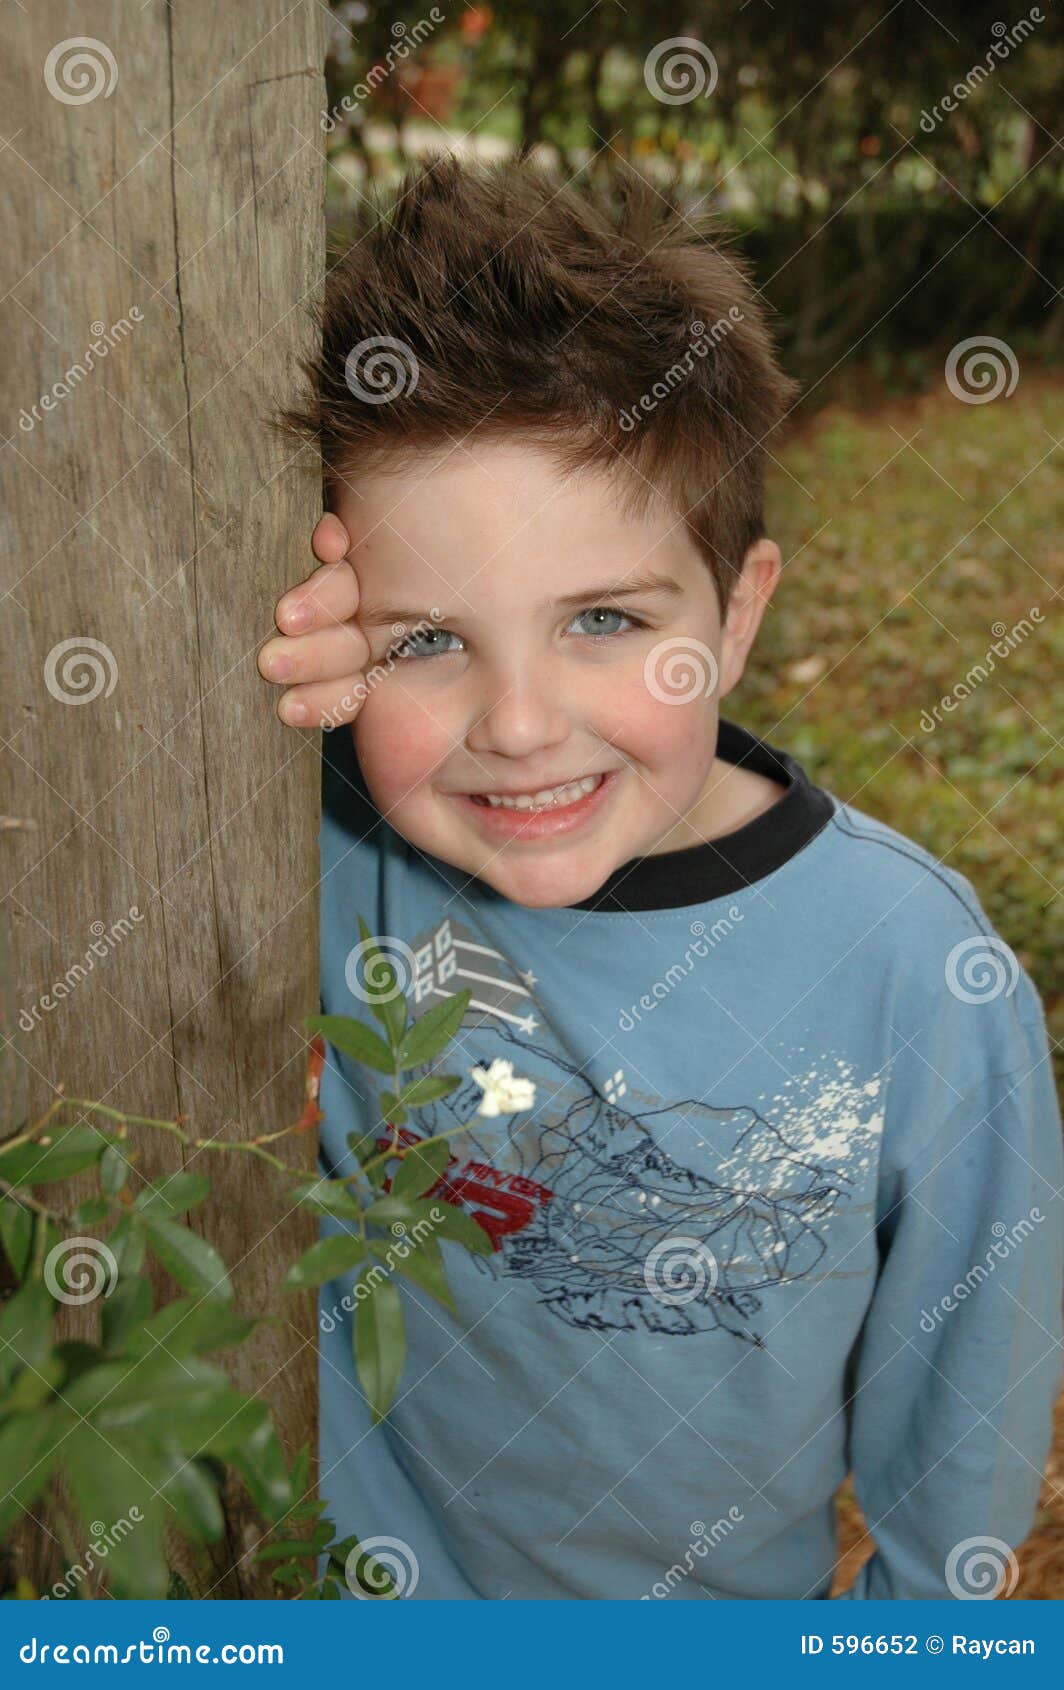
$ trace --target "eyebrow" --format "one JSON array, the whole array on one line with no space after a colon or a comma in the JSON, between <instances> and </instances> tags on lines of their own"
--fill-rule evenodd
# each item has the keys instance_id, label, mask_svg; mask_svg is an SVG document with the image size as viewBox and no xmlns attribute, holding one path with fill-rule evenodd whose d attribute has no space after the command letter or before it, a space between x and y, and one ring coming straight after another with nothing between
<instances>
[{"instance_id":1,"label":"eyebrow","mask_svg":"<svg viewBox=\"0 0 1064 1690\"><path fill-rule=\"evenodd\" d=\"M685 589L670 576L650 573L628 576L612 584L593 586L543 602L542 608L566 608L570 606L596 606L610 600L655 594L674 599L683 595ZM356 620L363 625L373 627L396 623L438 621L426 610L417 610L383 604L371 604L357 610ZM460 616L441 616L437 620L449 622L462 620Z\"/></svg>"}]
</instances>

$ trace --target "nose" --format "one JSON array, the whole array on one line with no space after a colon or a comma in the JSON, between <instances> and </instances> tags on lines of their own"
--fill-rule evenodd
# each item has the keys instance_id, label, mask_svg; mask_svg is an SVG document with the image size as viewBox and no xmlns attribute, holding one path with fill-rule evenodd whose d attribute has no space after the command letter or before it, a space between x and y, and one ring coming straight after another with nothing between
<instances>
[{"instance_id":1,"label":"nose","mask_svg":"<svg viewBox=\"0 0 1064 1690\"><path fill-rule=\"evenodd\" d=\"M475 754L495 754L516 760L533 758L539 752L564 742L570 731L570 715L559 692L556 675L548 675L546 667L537 672L518 673L513 670L485 678L475 709L474 721L466 736L467 747Z\"/></svg>"}]
</instances>

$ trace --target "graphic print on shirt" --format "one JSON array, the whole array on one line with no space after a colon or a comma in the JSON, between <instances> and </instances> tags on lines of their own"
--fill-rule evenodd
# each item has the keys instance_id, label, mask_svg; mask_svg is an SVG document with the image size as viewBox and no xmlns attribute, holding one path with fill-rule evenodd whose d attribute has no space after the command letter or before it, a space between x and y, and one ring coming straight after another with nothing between
<instances>
[{"instance_id":1,"label":"graphic print on shirt","mask_svg":"<svg viewBox=\"0 0 1064 1690\"><path fill-rule=\"evenodd\" d=\"M417 958L411 1005L412 1018L467 987L473 994L456 1044L438 1063L443 1072L489 1066L496 1056L512 1060L514 1074L534 1080L537 1099L533 1110L481 1120L457 1136L449 1165L431 1194L464 1207L491 1237L493 1253L471 1258L483 1272L529 1280L552 1315L572 1326L680 1336L720 1329L760 1347L761 1291L813 1275L826 1253L825 1222L852 1198L875 1161L883 1116L876 1105L880 1079L859 1083L838 1063L834 1078L812 1098L779 1098L774 1120L754 1105L713 1106L697 1099L671 1100L638 1112L622 1105L628 1094L622 1071L614 1071L599 1090L573 1063L536 1012L533 975L519 972L469 928L449 917L412 947ZM713 1269L690 1297L659 1296L646 1274L653 1251L668 1269L669 1240L699 1241L711 1254ZM405 1144L471 1120L483 1096L470 1077L444 1099L417 1111L418 1130L400 1129ZM680 1123L694 1130L702 1173L671 1154L666 1144Z\"/></svg>"}]
</instances>

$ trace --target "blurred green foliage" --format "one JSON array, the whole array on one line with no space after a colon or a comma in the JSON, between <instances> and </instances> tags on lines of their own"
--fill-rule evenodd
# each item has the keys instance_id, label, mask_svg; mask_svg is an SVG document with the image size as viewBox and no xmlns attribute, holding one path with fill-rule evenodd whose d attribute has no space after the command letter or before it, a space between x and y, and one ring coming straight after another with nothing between
<instances>
[{"instance_id":1,"label":"blurred green foliage","mask_svg":"<svg viewBox=\"0 0 1064 1690\"><path fill-rule=\"evenodd\" d=\"M1058 10L1047 3L1005 14L996 0L949 0L929 8L912 0L828 0L814 7L787 0L624 1L512 0L455 8L365 0L334 0L326 71L330 113L330 201L337 220L368 181L393 183L412 156L457 149L489 157L529 148L578 188L630 164L684 212L711 206L735 225L777 319L785 361L806 382L818 382L852 356L888 351L895 386L918 386L928 373L918 350L958 339L962 323L1056 355L1064 338L1064 305L1049 279L1060 270L1062 154L1054 135L1064 63L1064 27ZM689 47L661 54L660 49L679 36Z\"/></svg>"}]
</instances>

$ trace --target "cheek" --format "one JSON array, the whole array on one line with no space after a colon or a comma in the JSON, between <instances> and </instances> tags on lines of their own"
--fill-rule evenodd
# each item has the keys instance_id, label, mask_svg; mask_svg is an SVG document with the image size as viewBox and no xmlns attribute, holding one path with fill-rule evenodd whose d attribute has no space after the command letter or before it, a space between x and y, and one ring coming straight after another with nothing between
<instances>
[{"instance_id":1,"label":"cheek","mask_svg":"<svg viewBox=\"0 0 1064 1690\"><path fill-rule=\"evenodd\" d=\"M354 740L359 762L371 795L379 808L393 810L439 772L453 748L453 739L427 710L410 701L399 688L381 687L367 698L355 723Z\"/></svg>"},{"instance_id":2,"label":"cheek","mask_svg":"<svg viewBox=\"0 0 1064 1690\"><path fill-rule=\"evenodd\" d=\"M687 701L667 702L655 696L640 674L629 682L609 688L608 721L599 713L598 729L601 734L648 768L662 770L685 763L707 768L712 760L717 708L716 696L695 696Z\"/></svg>"}]
</instances>

